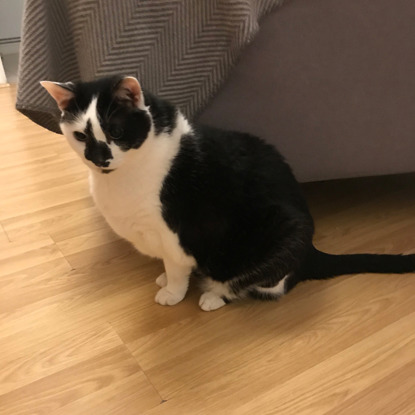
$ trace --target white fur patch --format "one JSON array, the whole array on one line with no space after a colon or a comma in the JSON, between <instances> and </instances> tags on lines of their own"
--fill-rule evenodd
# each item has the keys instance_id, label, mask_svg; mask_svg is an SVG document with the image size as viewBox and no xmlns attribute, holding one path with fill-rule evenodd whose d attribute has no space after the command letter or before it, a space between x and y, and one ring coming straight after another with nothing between
<instances>
[{"instance_id":1,"label":"white fur patch","mask_svg":"<svg viewBox=\"0 0 415 415\"><path fill-rule=\"evenodd\" d=\"M216 281L208 277L203 280L203 289L204 293L200 296L199 306L205 311L211 311L223 307L227 303L223 300L223 296L224 297L230 300L240 298L242 294L238 296L230 290L228 282L223 283L218 281Z\"/></svg>"},{"instance_id":2,"label":"white fur patch","mask_svg":"<svg viewBox=\"0 0 415 415\"><path fill-rule=\"evenodd\" d=\"M272 295L277 296L285 294L285 283L286 279L290 276L289 275L288 273L282 280L280 280L276 286L267 288L261 287L256 286L255 289L259 292Z\"/></svg>"},{"instance_id":3,"label":"white fur patch","mask_svg":"<svg viewBox=\"0 0 415 415\"><path fill-rule=\"evenodd\" d=\"M86 123L89 119L91 122L92 130L97 141L107 142L106 141L106 137L103 131L102 131L100 123L98 118L97 107L97 103L98 97L94 97L91 102L83 118L86 128Z\"/></svg>"},{"instance_id":4,"label":"white fur patch","mask_svg":"<svg viewBox=\"0 0 415 415\"><path fill-rule=\"evenodd\" d=\"M155 301L161 305L174 305L181 301L184 297L184 293L183 295L173 292L169 291L167 287L162 287L157 293L155 299Z\"/></svg>"},{"instance_id":5,"label":"white fur patch","mask_svg":"<svg viewBox=\"0 0 415 415\"><path fill-rule=\"evenodd\" d=\"M165 272L163 273L157 277L156 282L157 285L162 288L166 286L167 284L167 276Z\"/></svg>"},{"instance_id":6,"label":"white fur patch","mask_svg":"<svg viewBox=\"0 0 415 415\"><path fill-rule=\"evenodd\" d=\"M211 278L208 277L204 279L203 284L203 291L208 292L212 292L216 294L217 296L221 297L225 297L229 299L230 300L238 298L238 296L233 293L229 288L229 286L227 282L223 283L218 281L216 281Z\"/></svg>"},{"instance_id":7,"label":"white fur patch","mask_svg":"<svg viewBox=\"0 0 415 415\"><path fill-rule=\"evenodd\" d=\"M219 296L213 292L206 292L201 295L199 303L199 305L203 311L212 311L222 307L226 304L224 300Z\"/></svg>"}]
</instances>

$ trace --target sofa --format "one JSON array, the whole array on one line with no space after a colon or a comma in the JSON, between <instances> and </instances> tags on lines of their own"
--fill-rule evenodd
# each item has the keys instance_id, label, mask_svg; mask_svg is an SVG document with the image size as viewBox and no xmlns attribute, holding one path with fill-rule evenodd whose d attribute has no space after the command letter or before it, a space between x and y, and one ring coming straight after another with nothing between
<instances>
[{"instance_id":1,"label":"sofa","mask_svg":"<svg viewBox=\"0 0 415 415\"><path fill-rule=\"evenodd\" d=\"M283 6L264 18L259 32L243 53L225 84L199 117L200 121L220 127L242 130L257 134L276 145L292 166L297 178L302 182L341 178L415 172L415 3L409 0L353 0L343 1L321 0L288 0Z\"/></svg>"}]
</instances>

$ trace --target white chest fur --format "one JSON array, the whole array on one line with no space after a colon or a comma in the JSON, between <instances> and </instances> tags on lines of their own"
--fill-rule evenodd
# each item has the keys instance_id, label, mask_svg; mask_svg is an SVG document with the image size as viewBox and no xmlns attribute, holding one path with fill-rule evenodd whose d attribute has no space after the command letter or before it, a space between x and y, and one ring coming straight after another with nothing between
<instances>
[{"instance_id":1,"label":"white chest fur","mask_svg":"<svg viewBox=\"0 0 415 415\"><path fill-rule=\"evenodd\" d=\"M169 135L149 136L138 150L129 150L128 158L119 168L108 174L104 174L97 172L91 172L90 180L91 192L97 206L109 224L117 234L131 242L142 253L150 256L164 259L168 258L178 263L194 264L194 259L186 255L180 246L177 235L170 230L162 217L160 197L160 193L164 180L179 149L181 133Z\"/></svg>"}]
</instances>

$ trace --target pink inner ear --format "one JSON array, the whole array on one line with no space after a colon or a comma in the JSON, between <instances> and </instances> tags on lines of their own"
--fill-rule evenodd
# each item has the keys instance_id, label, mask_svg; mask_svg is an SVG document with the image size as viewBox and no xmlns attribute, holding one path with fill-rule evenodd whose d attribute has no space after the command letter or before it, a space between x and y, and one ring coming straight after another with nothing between
<instances>
[{"instance_id":1,"label":"pink inner ear","mask_svg":"<svg viewBox=\"0 0 415 415\"><path fill-rule=\"evenodd\" d=\"M125 77L120 83L116 92L116 95L121 99L126 99L132 101L136 107L139 103L141 98L141 88L139 83L136 78L130 77Z\"/></svg>"},{"instance_id":2,"label":"pink inner ear","mask_svg":"<svg viewBox=\"0 0 415 415\"><path fill-rule=\"evenodd\" d=\"M69 103L72 98L74 98L74 93L54 82L48 81L42 81L41 84L49 93L55 100L58 106L61 110L65 110Z\"/></svg>"}]
</instances>

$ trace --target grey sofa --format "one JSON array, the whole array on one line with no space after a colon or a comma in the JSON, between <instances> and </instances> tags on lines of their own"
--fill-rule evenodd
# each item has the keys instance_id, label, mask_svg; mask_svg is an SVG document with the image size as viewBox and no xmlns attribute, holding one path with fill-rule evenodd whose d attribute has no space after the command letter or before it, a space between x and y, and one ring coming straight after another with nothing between
<instances>
[{"instance_id":1,"label":"grey sofa","mask_svg":"<svg viewBox=\"0 0 415 415\"><path fill-rule=\"evenodd\" d=\"M411 172L415 170L415 3L409 0L351 0L343 1L321 0L288 0L281 8L264 18L259 33L244 52L225 85L200 116L199 120L216 126L248 131L260 135L277 146L291 164L299 180L304 181Z\"/></svg>"}]
</instances>

